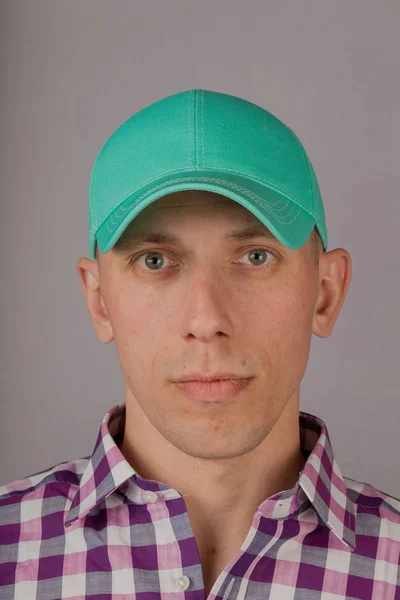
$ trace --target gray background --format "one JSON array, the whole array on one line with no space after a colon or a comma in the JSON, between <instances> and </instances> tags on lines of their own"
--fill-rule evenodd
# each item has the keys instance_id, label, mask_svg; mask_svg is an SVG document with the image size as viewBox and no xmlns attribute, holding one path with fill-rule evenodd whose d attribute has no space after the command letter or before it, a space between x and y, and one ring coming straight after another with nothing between
<instances>
[{"instance_id":1,"label":"gray background","mask_svg":"<svg viewBox=\"0 0 400 600\"><path fill-rule=\"evenodd\" d=\"M198 87L237 95L261 105L288 124L301 139L316 170L324 200L328 232L328 250L341 246L351 252L354 278L331 337L324 339L313 336L309 361L301 389L300 408L324 418L342 474L369 483L390 494L400 497L399 448L400 403L399 360L400 321L399 198L400 80L400 4L397 0L378 2L363 0L244 1L204 0L132 1L112 0L3 0L0 4L1 116L0 231L0 382L1 404L0 435L0 485L61 462L91 454L103 416L109 408L124 401L124 384L114 344L102 345L96 338L75 267L80 256L89 256L87 237L87 189L93 161L102 144L121 123L142 107L177 91Z\"/></svg>"}]
</instances>

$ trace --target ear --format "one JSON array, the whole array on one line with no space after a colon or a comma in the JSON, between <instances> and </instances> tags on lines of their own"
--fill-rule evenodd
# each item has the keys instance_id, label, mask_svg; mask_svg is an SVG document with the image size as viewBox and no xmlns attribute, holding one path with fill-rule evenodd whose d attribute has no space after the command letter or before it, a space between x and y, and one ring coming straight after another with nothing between
<instances>
[{"instance_id":1,"label":"ear","mask_svg":"<svg viewBox=\"0 0 400 600\"><path fill-rule=\"evenodd\" d=\"M77 270L86 300L87 306L98 338L102 343L109 344L114 338L114 336L110 320L101 293L99 271L97 261L83 257L79 259L77 266Z\"/></svg>"},{"instance_id":2,"label":"ear","mask_svg":"<svg viewBox=\"0 0 400 600\"><path fill-rule=\"evenodd\" d=\"M319 337L324 338L328 337L331 333L345 299L351 281L352 271L351 255L344 249L340 248L328 252L320 253L319 270L319 291L315 309L312 332Z\"/></svg>"}]
</instances>

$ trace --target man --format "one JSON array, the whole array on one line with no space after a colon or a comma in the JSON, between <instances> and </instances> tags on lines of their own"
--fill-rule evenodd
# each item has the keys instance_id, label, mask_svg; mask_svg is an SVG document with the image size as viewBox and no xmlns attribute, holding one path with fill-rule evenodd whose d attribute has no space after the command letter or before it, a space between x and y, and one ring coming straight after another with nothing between
<instances>
[{"instance_id":1,"label":"man","mask_svg":"<svg viewBox=\"0 0 400 600\"><path fill-rule=\"evenodd\" d=\"M206 90L189 90L160 100L132 116L106 141L93 167L89 196L89 243L91 258L79 258L77 269L97 338L106 345L114 340L125 382L125 401L105 414L92 456L57 465L0 489L0 581L3 598L126 598L144 600L161 598L214 599L400 599L400 501L368 484L343 477L335 459L326 424L318 417L299 410L300 386L307 365L312 334L326 339L334 327L351 281L351 256L342 247L328 252L324 210L315 173L302 145L291 129L261 107L239 98Z\"/></svg>"}]
</instances>

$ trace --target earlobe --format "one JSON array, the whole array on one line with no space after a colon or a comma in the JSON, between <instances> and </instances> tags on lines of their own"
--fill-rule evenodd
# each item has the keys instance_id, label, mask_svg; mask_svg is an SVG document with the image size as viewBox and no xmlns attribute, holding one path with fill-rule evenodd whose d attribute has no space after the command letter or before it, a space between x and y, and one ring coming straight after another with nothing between
<instances>
[{"instance_id":1,"label":"earlobe","mask_svg":"<svg viewBox=\"0 0 400 600\"><path fill-rule=\"evenodd\" d=\"M80 258L77 264L77 268L78 274L85 297L89 313L98 338L102 343L107 344L111 342L114 338L110 318L109 320L107 309L102 296L97 262L86 258Z\"/></svg>"},{"instance_id":2,"label":"earlobe","mask_svg":"<svg viewBox=\"0 0 400 600\"><path fill-rule=\"evenodd\" d=\"M351 281L352 271L351 256L345 249L340 248L324 253L320 257L319 272L319 292L315 308L312 332L319 337L324 338L328 337L331 333L341 310Z\"/></svg>"}]
</instances>

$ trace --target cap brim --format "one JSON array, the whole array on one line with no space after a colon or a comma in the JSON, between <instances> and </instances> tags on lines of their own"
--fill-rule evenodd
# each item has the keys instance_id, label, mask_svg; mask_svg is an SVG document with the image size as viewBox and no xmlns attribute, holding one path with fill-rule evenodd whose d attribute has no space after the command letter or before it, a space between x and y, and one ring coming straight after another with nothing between
<instances>
[{"instance_id":1,"label":"cap brim","mask_svg":"<svg viewBox=\"0 0 400 600\"><path fill-rule=\"evenodd\" d=\"M303 246L309 237L315 225L315 218L299 205L296 199L292 199L282 194L274 187L245 176L232 173L208 170L196 171L191 170L172 174L161 177L123 199L97 230L91 232L89 241L91 257L95 259L95 247L96 239L102 254L107 253L114 245L134 218L145 208L160 198L174 192L185 190L198 190L211 191L227 197L241 204L259 219L275 236L282 244L290 249L296 250Z\"/></svg>"}]
</instances>

